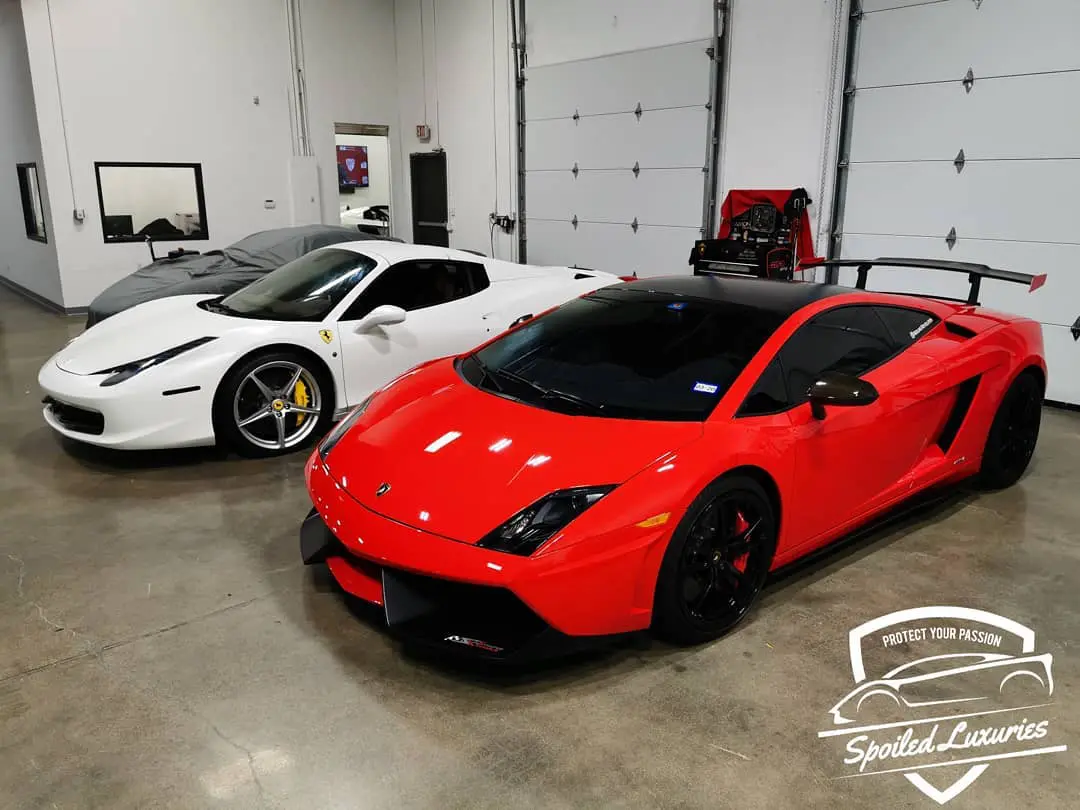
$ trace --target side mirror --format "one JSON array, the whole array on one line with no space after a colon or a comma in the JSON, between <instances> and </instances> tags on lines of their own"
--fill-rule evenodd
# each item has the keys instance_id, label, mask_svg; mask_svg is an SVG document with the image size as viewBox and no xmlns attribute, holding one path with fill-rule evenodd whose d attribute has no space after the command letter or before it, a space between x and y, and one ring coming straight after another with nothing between
<instances>
[{"instance_id":1,"label":"side mirror","mask_svg":"<svg viewBox=\"0 0 1080 810\"><path fill-rule=\"evenodd\" d=\"M380 305L358 321L354 329L357 334L369 331L373 328L401 323L406 319L407 314L405 310L399 307L391 305Z\"/></svg>"},{"instance_id":2,"label":"side mirror","mask_svg":"<svg viewBox=\"0 0 1080 810\"><path fill-rule=\"evenodd\" d=\"M825 405L846 407L867 405L877 401L879 394L875 387L870 383L858 377L841 373L827 372L811 385L807 393L813 417L817 419L825 419Z\"/></svg>"}]
</instances>

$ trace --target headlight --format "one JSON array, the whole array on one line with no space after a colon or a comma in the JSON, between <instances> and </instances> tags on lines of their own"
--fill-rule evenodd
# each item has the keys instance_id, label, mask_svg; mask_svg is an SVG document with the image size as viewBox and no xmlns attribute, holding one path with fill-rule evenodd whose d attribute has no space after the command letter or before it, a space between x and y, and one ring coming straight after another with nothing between
<instances>
[{"instance_id":1,"label":"headlight","mask_svg":"<svg viewBox=\"0 0 1080 810\"><path fill-rule=\"evenodd\" d=\"M146 358L95 372L95 374L106 374L110 375L99 384L102 386L112 386L127 380L150 367L157 365L216 339L213 335L197 339Z\"/></svg>"},{"instance_id":2,"label":"headlight","mask_svg":"<svg viewBox=\"0 0 1080 810\"><path fill-rule=\"evenodd\" d=\"M615 485L580 487L553 492L518 513L482 539L477 546L522 556L529 556L545 542L588 508L614 489Z\"/></svg>"},{"instance_id":3,"label":"headlight","mask_svg":"<svg viewBox=\"0 0 1080 810\"><path fill-rule=\"evenodd\" d=\"M320 456L324 460L333 448L355 423L364 412L371 400L370 396L344 416L331 430L319 445L318 449Z\"/></svg>"}]
</instances>

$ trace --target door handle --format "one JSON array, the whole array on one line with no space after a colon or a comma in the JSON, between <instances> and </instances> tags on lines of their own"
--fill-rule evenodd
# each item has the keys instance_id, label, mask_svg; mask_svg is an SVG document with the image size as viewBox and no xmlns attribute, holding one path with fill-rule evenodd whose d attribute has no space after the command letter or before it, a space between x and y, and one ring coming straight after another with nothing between
<instances>
[{"instance_id":1,"label":"door handle","mask_svg":"<svg viewBox=\"0 0 1080 810\"><path fill-rule=\"evenodd\" d=\"M448 222L436 222L422 221L418 221L414 224L421 227L427 227L448 228Z\"/></svg>"}]
</instances>

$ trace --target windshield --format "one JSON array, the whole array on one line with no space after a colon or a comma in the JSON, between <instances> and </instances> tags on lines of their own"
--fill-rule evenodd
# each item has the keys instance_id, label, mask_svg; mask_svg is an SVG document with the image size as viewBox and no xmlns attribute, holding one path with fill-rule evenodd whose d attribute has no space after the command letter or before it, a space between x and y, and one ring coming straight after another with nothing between
<instances>
[{"instance_id":1,"label":"windshield","mask_svg":"<svg viewBox=\"0 0 1080 810\"><path fill-rule=\"evenodd\" d=\"M318 321L324 319L333 309L377 264L370 256L334 247L309 253L284 265L218 302L212 302L209 306L233 315L272 320Z\"/></svg>"},{"instance_id":2,"label":"windshield","mask_svg":"<svg viewBox=\"0 0 1080 810\"><path fill-rule=\"evenodd\" d=\"M499 339L462 361L460 368L466 380L481 388L552 410L601 416L669 421L704 421L744 368L782 321L782 316L743 305L664 296L637 290L602 290L570 302Z\"/></svg>"}]
</instances>

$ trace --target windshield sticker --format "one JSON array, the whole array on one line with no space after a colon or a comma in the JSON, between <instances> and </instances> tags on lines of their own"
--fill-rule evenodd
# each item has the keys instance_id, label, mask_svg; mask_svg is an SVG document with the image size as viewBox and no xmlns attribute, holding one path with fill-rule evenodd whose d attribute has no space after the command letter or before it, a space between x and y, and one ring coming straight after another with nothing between
<instances>
[{"instance_id":1,"label":"windshield sticker","mask_svg":"<svg viewBox=\"0 0 1080 810\"><path fill-rule=\"evenodd\" d=\"M686 307L686 302L674 302L668 304L667 309L679 311L682 310Z\"/></svg>"},{"instance_id":2,"label":"windshield sticker","mask_svg":"<svg viewBox=\"0 0 1080 810\"><path fill-rule=\"evenodd\" d=\"M696 382L693 388L694 391L703 393L714 394L718 393L718 385L702 382Z\"/></svg>"},{"instance_id":3,"label":"windshield sticker","mask_svg":"<svg viewBox=\"0 0 1080 810\"><path fill-rule=\"evenodd\" d=\"M333 340L333 334L331 330L327 329L319 330L319 335L325 343L330 344Z\"/></svg>"}]
</instances>

